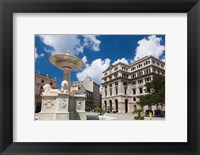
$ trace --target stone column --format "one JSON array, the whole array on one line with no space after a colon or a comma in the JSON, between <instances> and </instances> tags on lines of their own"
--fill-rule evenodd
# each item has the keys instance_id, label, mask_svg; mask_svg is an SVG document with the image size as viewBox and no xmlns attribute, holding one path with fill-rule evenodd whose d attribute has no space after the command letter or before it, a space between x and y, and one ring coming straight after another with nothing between
<instances>
[{"instance_id":1,"label":"stone column","mask_svg":"<svg viewBox=\"0 0 200 155\"><path fill-rule=\"evenodd\" d=\"M111 97L110 96L110 85L108 83L107 88L107 96Z\"/></svg>"},{"instance_id":2,"label":"stone column","mask_svg":"<svg viewBox=\"0 0 200 155\"><path fill-rule=\"evenodd\" d=\"M70 80L70 68L65 68L63 71L63 80L67 80L69 84Z\"/></svg>"},{"instance_id":3,"label":"stone column","mask_svg":"<svg viewBox=\"0 0 200 155\"><path fill-rule=\"evenodd\" d=\"M113 82L112 87L112 91L114 97L116 94L115 82L114 84Z\"/></svg>"},{"instance_id":4,"label":"stone column","mask_svg":"<svg viewBox=\"0 0 200 155\"><path fill-rule=\"evenodd\" d=\"M118 86L118 94L121 95L123 94L123 86L122 81L119 81Z\"/></svg>"},{"instance_id":5,"label":"stone column","mask_svg":"<svg viewBox=\"0 0 200 155\"><path fill-rule=\"evenodd\" d=\"M68 89L70 90L71 83L70 82L70 73L71 69L69 68L65 68L63 71L63 80L66 80L68 83Z\"/></svg>"}]
</instances>

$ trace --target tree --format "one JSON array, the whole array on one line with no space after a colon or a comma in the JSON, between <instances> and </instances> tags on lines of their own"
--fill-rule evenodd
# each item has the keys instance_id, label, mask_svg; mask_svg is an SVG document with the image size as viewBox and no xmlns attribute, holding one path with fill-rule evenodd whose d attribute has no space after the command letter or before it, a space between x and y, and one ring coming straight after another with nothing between
<instances>
[{"instance_id":1,"label":"tree","mask_svg":"<svg viewBox=\"0 0 200 155\"><path fill-rule=\"evenodd\" d=\"M137 120L144 120L143 111L142 109L135 109L132 113L134 114L138 114L138 116L135 116L134 119Z\"/></svg>"},{"instance_id":2,"label":"tree","mask_svg":"<svg viewBox=\"0 0 200 155\"><path fill-rule=\"evenodd\" d=\"M156 75L154 76L152 81L145 84L145 86L147 89L148 94L141 96L137 97L139 98L139 103L143 108L146 105L154 105L159 103L160 104L165 104L165 77L160 75Z\"/></svg>"}]
</instances>

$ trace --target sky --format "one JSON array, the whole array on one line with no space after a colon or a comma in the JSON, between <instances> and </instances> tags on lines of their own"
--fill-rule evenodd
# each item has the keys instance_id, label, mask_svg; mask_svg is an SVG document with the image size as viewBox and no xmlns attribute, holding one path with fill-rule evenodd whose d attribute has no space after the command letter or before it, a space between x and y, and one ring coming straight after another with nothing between
<instances>
[{"instance_id":1,"label":"sky","mask_svg":"<svg viewBox=\"0 0 200 155\"><path fill-rule=\"evenodd\" d=\"M69 51L74 55L82 59L85 64L84 67L76 71L71 71L71 81L80 81L84 80L87 76L91 76L95 82L101 85L101 79L103 76L102 72L107 69L111 65L115 64L118 62L122 62L127 64L131 64L135 61L148 55L152 55L160 60L165 61L165 35L158 35L154 34L146 35L97 35L91 34L87 35L55 34L51 35L47 34L35 35L35 72L52 77L57 79L57 87L59 88L62 81L63 75L63 71L52 65L49 61L49 57L54 54L59 53L65 53Z\"/></svg>"}]
</instances>

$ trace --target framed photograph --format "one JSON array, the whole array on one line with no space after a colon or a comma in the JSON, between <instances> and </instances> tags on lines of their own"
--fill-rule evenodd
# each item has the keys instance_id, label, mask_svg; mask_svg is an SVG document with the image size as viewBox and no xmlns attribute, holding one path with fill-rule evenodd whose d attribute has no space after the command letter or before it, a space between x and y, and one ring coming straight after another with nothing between
<instances>
[{"instance_id":1,"label":"framed photograph","mask_svg":"<svg viewBox=\"0 0 200 155\"><path fill-rule=\"evenodd\" d=\"M104 34L55 34L37 34L35 37L35 110L34 120L38 120L165 120L165 35L144 35ZM115 55L111 55L114 51ZM128 52L121 52L123 50ZM58 71L64 72L59 73Z\"/></svg>"},{"instance_id":2,"label":"framed photograph","mask_svg":"<svg viewBox=\"0 0 200 155\"><path fill-rule=\"evenodd\" d=\"M0 146L2 154L95 154L200 154L199 99L199 48L200 4L199 0L189 1L182 0L178 1L163 0L149 1L138 1L132 0L128 1L116 0L106 1L96 0L92 1L48 0L39 1L35 0L1 0L0 5L1 14L0 39L0 82L1 130Z\"/></svg>"}]
</instances>

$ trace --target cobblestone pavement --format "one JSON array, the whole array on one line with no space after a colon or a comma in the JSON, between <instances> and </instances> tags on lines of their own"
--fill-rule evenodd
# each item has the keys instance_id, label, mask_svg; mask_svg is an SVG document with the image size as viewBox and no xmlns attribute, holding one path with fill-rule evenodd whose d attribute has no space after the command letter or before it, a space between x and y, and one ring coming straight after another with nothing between
<instances>
[{"instance_id":1,"label":"cobblestone pavement","mask_svg":"<svg viewBox=\"0 0 200 155\"><path fill-rule=\"evenodd\" d=\"M111 113L105 113L104 116L115 117L117 121L118 120L134 120L134 116L136 116L131 113L115 113L117 114L113 113L115 114ZM165 118L155 117L154 116L152 120L165 120ZM145 117L145 120L150 120L149 117Z\"/></svg>"},{"instance_id":2,"label":"cobblestone pavement","mask_svg":"<svg viewBox=\"0 0 200 155\"><path fill-rule=\"evenodd\" d=\"M106 116L111 117L116 119L114 120L133 120L134 116L133 114L129 113L124 113L126 114L122 113L115 113L117 114L110 113L106 113L103 115L101 116ZM87 120L99 120L98 115L98 113L92 112L86 112L87 118ZM155 117L153 117L153 120L165 120L165 118ZM145 120L149 120L149 117L145 117ZM38 115L38 114L36 112L35 117L36 119Z\"/></svg>"},{"instance_id":3,"label":"cobblestone pavement","mask_svg":"<svg viewBox=\"0 0 200 155\"><path fill-rule=\"evenodd\" d=\"M117 120L134 120L134 115L131 113L106 113L102 116L106 116L115 118ZM92 115L95 119L94 115L95 116L99 115L98 114L93 112L87 112L87 115L89 115L89 118L93 118L91 117ZM165 120L165 118L155 117L154 116L152 120ZM145 120L150 120L149 117L145 117Z\"/></svg>"}]
</instances>

